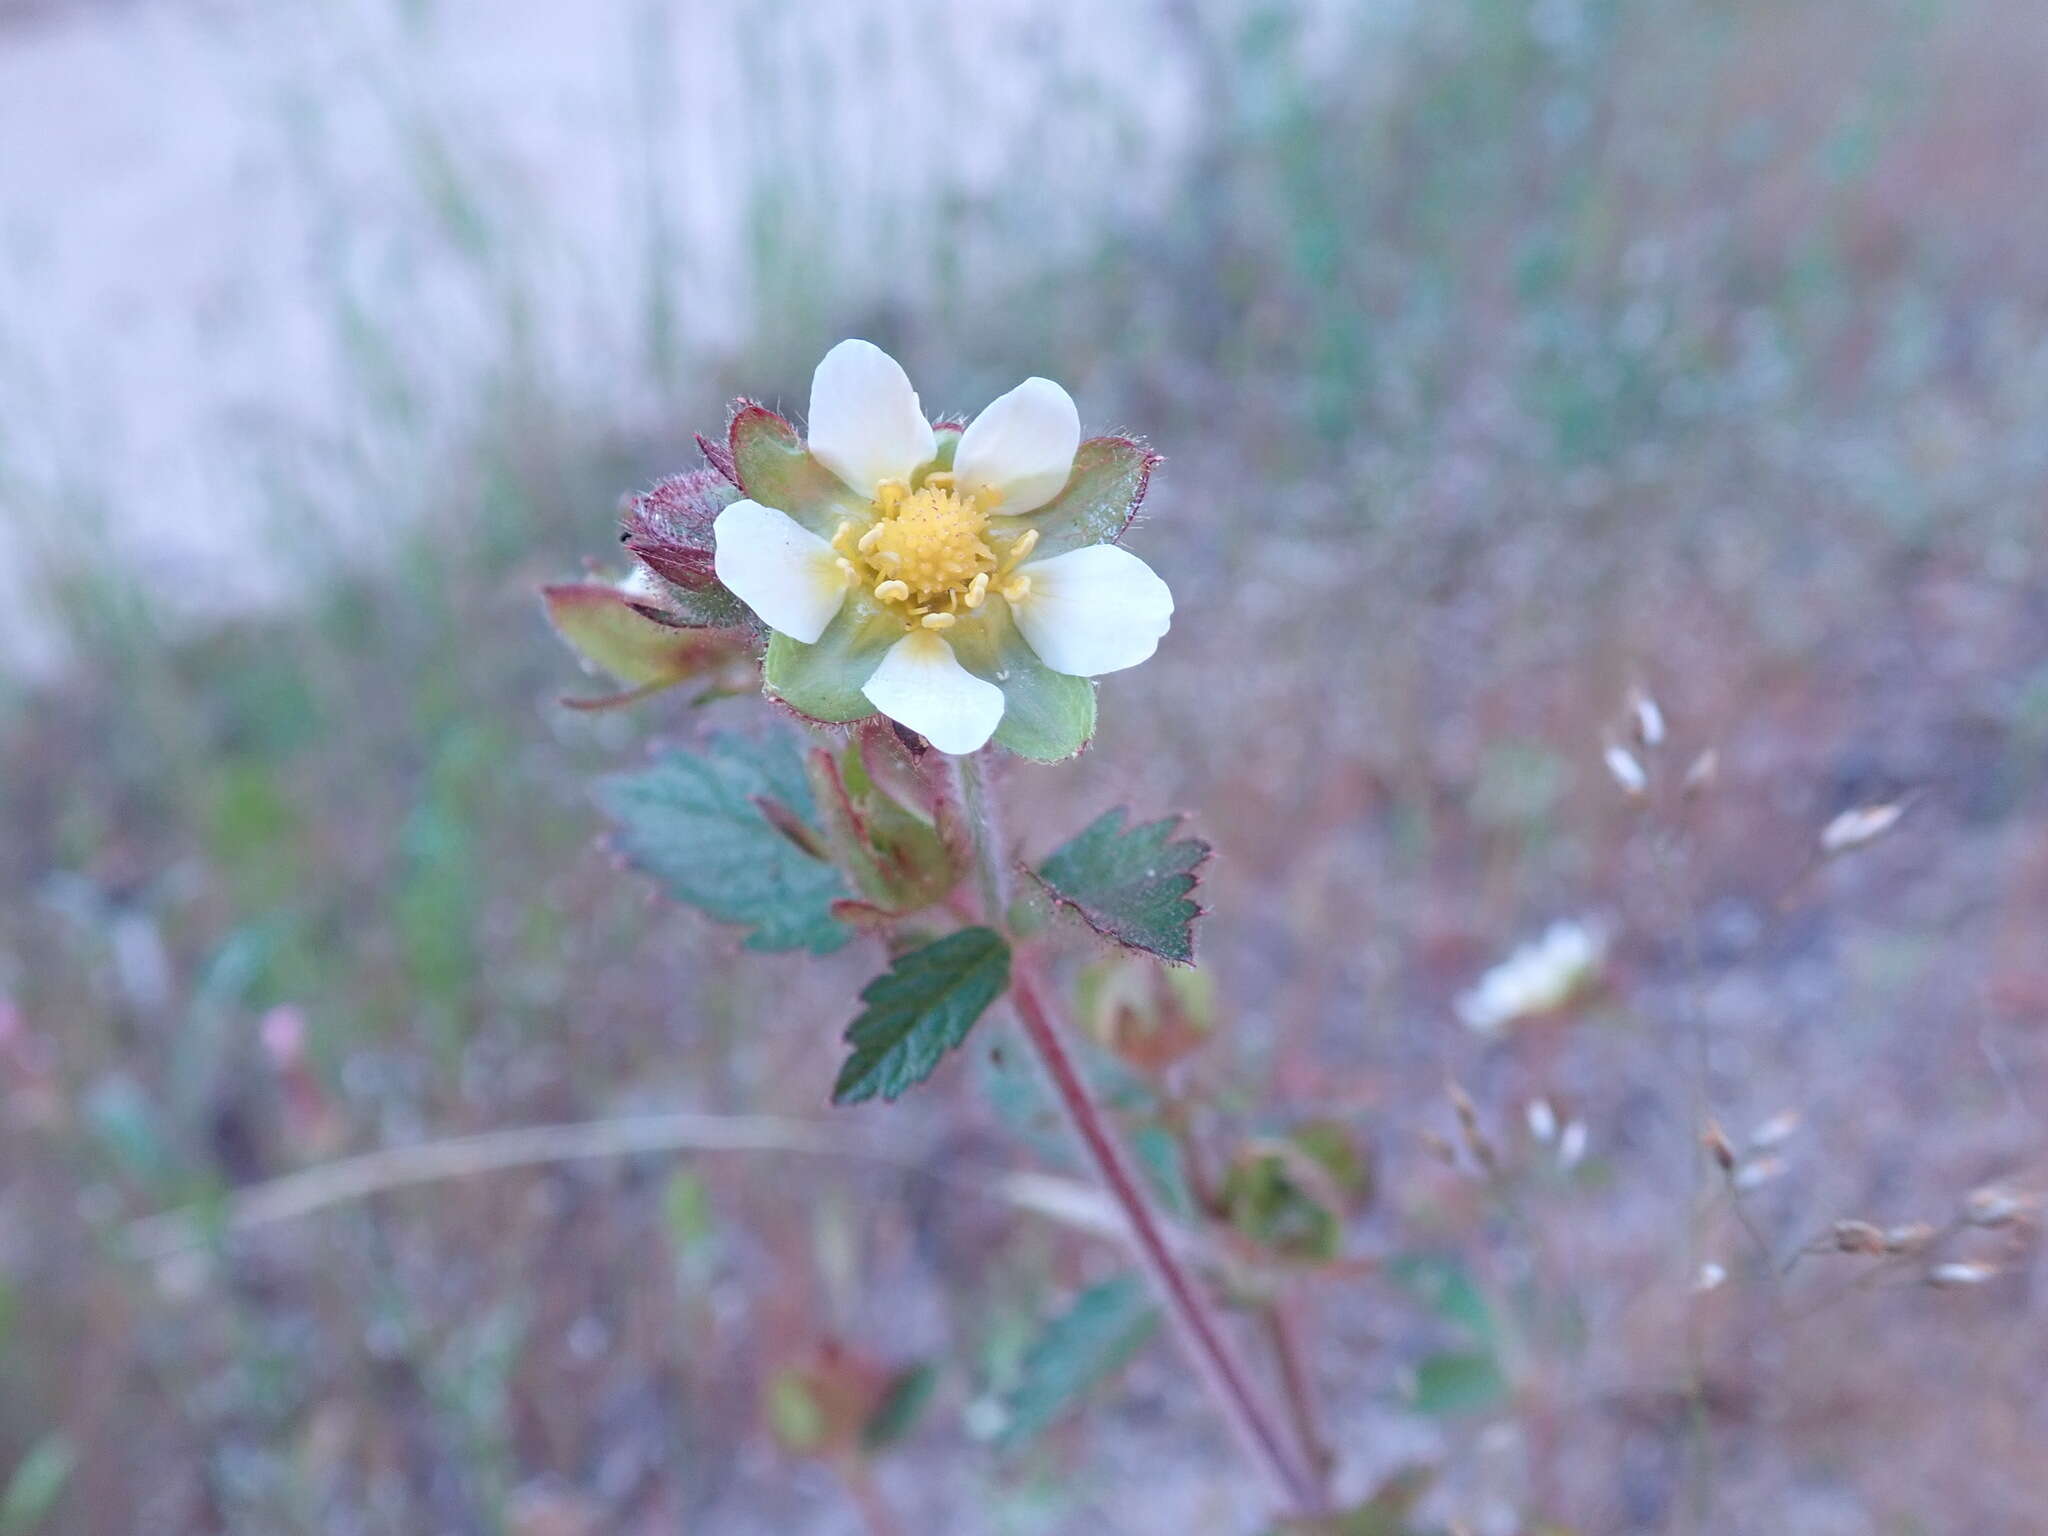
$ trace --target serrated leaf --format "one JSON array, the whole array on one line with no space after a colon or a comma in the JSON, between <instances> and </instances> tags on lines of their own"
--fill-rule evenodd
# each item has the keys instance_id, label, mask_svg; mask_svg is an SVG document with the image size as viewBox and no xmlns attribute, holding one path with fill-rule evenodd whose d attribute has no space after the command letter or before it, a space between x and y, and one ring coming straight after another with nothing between
<instances>
[{"instance_id":1,"label":"serrated leaf","mask_svg":"<svg viewBox=\"0 0 2048 1536\"><path fill-rule=\"evenodd\" d=\"M1122 1275L1083 1290L1067 1311L1047 1324L1023 1358L1018 1381L1006 1399L1008 1419L998 1444L1013 1451L1035 1439L1100 1384L1120 1370L1142 1347L1158 1324L1158 1314L1138 1276Z\"/></svg>"},{"instance_id":2,"label":"serrated leaf","mask_svg":"<svg viewBox=\"0 0 2048 1536\"><path fill-rule=\"evenodd\" d=\"M611 776L597 784L597 800L615 822L617 844L634 866L658 880L669 894L718 920L751 930L745 942L750 949L832 952L853 935L830 914L831 903L849 894L838 870L805 854L769 822L755 801L771 799L814 826L815 816L800 757L785 735L759 743L728 735L713 736L702 752L670 751L640 772Z\"/></svg>"},{"instance_id":3,"label":"serrated leaf","mask_svg":"<svg viewBox=\"0 0 2048 1536\"><path fill-rule=\"evenodd\" d=\"M928 1404L938 1382L938 1373L932 1365L924 1363L902 1370L886 1385L879 1403L863 1428L861 1438L863 1449L871 1453L883 1450L900 1441L910 1432Z\"/></svg>"},{"instance_id":4,"label":"serrated leaf","mask_svg":"<svg viewBox=\"0 0 2048 1536\"><path fill-rule=\"evenodd\" d=\"M929 1076L946 1053L960 1045L986 1008L1009 987L1010 952L1007 942L991 929L971 926L897 958L888 971L871 981L860 996L866 1006L844 1035L853 1050L842 1068L831 1096L836 1104L856 1103L879 1097L891 1101Z\"/></svg>"},{"instance_id":5,"label":"serrated leaf","mask_svg":"<svg viewBox=\"0 0 2048 1536\"><path fill-rule=\"evenodd\" d=\"M1501 1401L1509 1387L1495 1356L1489 1351L1443 1351L1427 1357L1417 1367L1413 1400L1416 1411L1433 1416L1455 1416L1481 1411Z\"/></svg>"},{"instance_id":6,"label":"serrated leaf","mask_svg":"<svg viewBox=\"0 0 2048 1536\"><path fill-rule=\"evenodd\" d=\"M1197 883L1196 869L1210 856L1210 845L1197 838L1174 838L1183 819L1177 815L1126 829L1126 810L1117 807L1103 815L1046 860L1035 874L1056 899L1077 911L1097 932L1114 941L1180 963L1193 963L1192 923L1201 911L1189 894Z\"/></svg>"}]
</instances>

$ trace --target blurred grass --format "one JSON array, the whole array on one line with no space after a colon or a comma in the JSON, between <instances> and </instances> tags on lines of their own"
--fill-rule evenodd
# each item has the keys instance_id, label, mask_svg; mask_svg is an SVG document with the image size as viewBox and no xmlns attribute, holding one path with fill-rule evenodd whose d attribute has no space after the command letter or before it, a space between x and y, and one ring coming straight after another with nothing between
<instances>
[{"instance_id":1,"label":"blurred grass","mask_svg":"<svg viewBox=\"0 0 2048 1536\"><path fill-rule=\"evenodd\" d=\"M451 445L374 290L332 289L362 422L341 491L280 484L277 530L304 572L278 609L197 628L168 614L127 552L55 548L40 573L74 652L66 675L0 699L0 996L23 1021L4 1087L0 1197L17 1237L0 1245L0 1466L30 1480L25 1530L514 1530L540 1490L591 1512L589 1529L828 1529L830 1494L755 1458L744 1412L772 1344L832 1313L897 1347L958 1357L910 1506L951 1530L988 1485L987 1529L1133 1528L1138 1494L1223 1518L1163 1365L1094 1435L1007 1466L958 1428L968 1402L1001 1392L1036 1317L1100 1262L852 1171L794 1192L775 1168L578 1169L373 1206L233 1259L218 1279L137 1272L114 1254L115 1222L351 1148L651 1103L813 1109L858 960L794 981L669 912L595 856L585 777L687 719L570 718L550 702L572 683L528 592L609 546L616 495L681 462L729 389L800 401L808 362L843 332L896 347L939 404L984 399L1024 371L1066 378L1094 426L1138 424L1170 454L1143 544L1183 593L1183 622L1156 668L1107 686L1103 742L1066 776L1019 775L1032 826L1116 796L1194 807L1223 843L1208 952L1243 1017L1229 1087L1382 1124L1407 1201L1383 1237L1496 1241L1609 1334L1558 1348L1555 1382L1522 1394L1526 1445L1569 1423L1598 1451L1524 1481L1579 1530L1659 1528L1682 1506L1677 1428L1588 1407L1573 1384L1604 1368L1612 1401L1651 1395L1677 1327L1613 1320L1672 1235L1669 1053L1697 1020L1682 955L1722 944L1711 1002L1724 1042L1706 1090L1743 1114L1804 1102L1827 1154L1772 1220L1790 1231L1861 1201L1927 1198L2029 1149L2000 1092L2039 1093L2038 1039L2012 1025L2006 1086L1977 1059L1988 989L2038 978L2048 680L2042 537L2048 305L2037 151L2019 134L2048 30L2025 5L1456 0L1410 13L1270 4L1168 8L1200 109L1169 196L1033 261L1046 199L1027 134L1008 196L938 179L928 207L849 211L806 147L800 101L851 89L791 32L751 31L746 71L791 126L758 146L744 205L752 316L731 364L707 363L667 285L649 285L640 358L669 405L652 436L554 395L528 319L550 296L520 269L516 215L467 169L489 152L406 117L422 198L503 336ZM1816 1482L1872 1529L2020 1530L2041 1474L2016 1448L1963 1475L1948 1450L2030 1418L2003 1358L2042 1327L2025 1302L1956 1322L1893 1309L1890 1352L1737 1364L1792 1408L1729 1420L1723 1528L1800 1527ZM1567 1188L1524 1220L1575 1224L1577 1250L1523 1249L1411 1166L1406 1142L1449 1063L1507 1102L1538 1089L1578 1100L1610 1145L1598 1177L1648 1184L1629 1204ZM1445 1023L1449 994L1538 915L1616 906L1632 929L1625 991L1570 1045L1479 1058ZM1722 745L1727 774L1676 894L1597 764L1601 732L1635 680L1657 686L1690 746ZM1812 829L1842 802L1931 785L1918 836L1821 893L1852 913L1772 912ZM1054 59L1035 85L1046 142L1117 145L1143 130ZM305 1010L312 1084L337 1130L310 1123L256 1032L278 1006ZM1384 1354L1357 1348L1338 1410L1362 1441L1386 1434ZM1882 1402L1883 1374L1936 1350L1953 1380L1922 1409ZM850 225L919 281L909 295L837 271ZM648 166L649 263L689 259L687 229ZM936 1150L991 1128L959 1091L923 1111ZM376 507L369 559L331 508L336 495ZM1357 1330L1399 1329L1372 1295L1329 1306ZM1158 1490L1131 1471L1181 1448ZM621 83L657 119L659 78Z\"/></svg>"}]
</instances>

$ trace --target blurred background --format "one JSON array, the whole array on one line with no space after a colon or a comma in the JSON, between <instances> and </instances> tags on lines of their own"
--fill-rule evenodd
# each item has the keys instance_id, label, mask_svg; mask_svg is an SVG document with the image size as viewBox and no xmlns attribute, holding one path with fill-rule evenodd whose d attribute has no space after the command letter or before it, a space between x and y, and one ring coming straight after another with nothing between
<instances>
[{"instance_id":1,"label":"blurred background","mask_svg":"<svg viewBox=\"0 0 2048 1536\"><path fill-rule=\"evenodd\" d=\"M864 953L793 966L751 952L613 867L588 784L658 741L757 722L749 700L579 716L556 701L594 688L548 631L533 589L615 556L618 497L685 466L736 393L801 411L812 362L846 334L891 347L935 410L969 411L1033 372L1067 383L1090 431L1137 430L1167 456L1132 543L1175 587L1179 621L1154 664L1104 683L1102 734L1078 764L1009 775L1033 853L1109 805L1188 810L1216 845L1201 941L1220 1033L1198 1068L1219 1146L1289 1114L1337 1116L1373 1147L1380 1192L1351 1246L1397 1266L1313 1286L1316 1376L1353 1493L1411 1461L1442 1467L1428 1518L1472 1532L2031 1533L2048 1505L2048 1322L2030 1223L1950 1231L1973 1191L2038 1187L2048 1091L2048 9L2024 0L1210 0L667 4L654 0L0 0L0 1532L853 1532L860 1516L829 1471L780 1453L756 1406L774 1370L829 1335L937 1372L930 1407L878 1476L908 1530L1013 1532L1251 1530L1258 1494L1163 1338L1042 1435L1013 1434L1018 1380L1042 1321L1121 1264L1112 1246L998 1198L1012 1169L1081 1173L998 1028L896 1111L824 1109ZM349 1199L183 1248L133 1224L348 1155L494 1130L677 1110L799 1119L843 1152L678 1150L558 1160ZM1591 995L1549 1020L1479 1035L1455 1006L1487 968L1561 918L1610 936ZM1960 1281L1800 1248L1842 1218L1936 1227ZM1825 861L1817 839L1843 810L1905 804L1886 836ZM1502 1171L1479 1178L1458 1135L1447 1078L1468 1090ZM1704 1105L1741 1161L1718 1194L1695 1145ZM1669 725L1643 746L1638 691Z\"/></svg>"}]
</instances>

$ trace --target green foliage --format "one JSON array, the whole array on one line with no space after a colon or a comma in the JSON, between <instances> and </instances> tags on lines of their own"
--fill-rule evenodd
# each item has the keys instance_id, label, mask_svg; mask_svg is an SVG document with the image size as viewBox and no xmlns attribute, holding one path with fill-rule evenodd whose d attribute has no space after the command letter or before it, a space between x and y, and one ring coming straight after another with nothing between
<instances>
[{"instance_id":1,"label":"green foliage","mask_svg":"<svg viewBox=\"0 0 2048 1536\"><path fill-rule=\"evenodd\" d=\"M1386 1270L1397 1286L1442 1319L1462 1327L1479 1340L1492 1342L1499 1334L1493 1312L1465 1267L1454 1258L1427 1254L1403 1254L1391 1259Z\"/></svg>"},{"instance_id":2,"label":"green foliage","mask_svg":"<svg viewBox=\"0 0 2048 1536\"><path fill-rule=\"evenodd\" d=\"M75 1469L78 1456L62 1433L53 1433L34 1443L6 1481L4 1494L0 1494L0 1536L26 1536L40 1528L53 1511Z\"/></svg>"},{"instance_id":3,"label":"green foliage","mask_svg":"<svg viewBox=\"0 0 2048 1536\"><path fill-rule=\"evenodd\" d=\"M880 1401L861 1431L861 1447L870 1454L887 1449L907 1436L923 1414L938 1384L938 1371L928 1363L919 1363L900 1372L884 1386Z\"/></svg>"},{"instance_id":4,"label":"green foliage","mask_svg":"<svg viewBox=\"0 0 2048 1536\"><path fill-rule=\"evenodd\" d=\"M805 950L824 955L842 946L852 934L831 916L830 904L848 894L838 870L806 853L775 828L756 802L767 798L807 822L815 816L800 757L787 736L779 733L760 743L725 734L712 737L702 752L669 751L644 770L603 779L596 790L599 802L616 824L617 844L635 866L659 881L669 894L719 921L750 929L745 945L756 950Z\"/></svg>"},{"instance_id":5,"label":"green foliage","mask_svg":"<svg viewBox=\"0 0 2048 1536\"><path fill-rule=\"evenodd\" d=\"M1507 1394L1508 1384L1495 1355L1489 1350L1446 1350L1427 1356L1417 1368L1412 1403L1419 1412L1433 1416L1457 1416L1481 1411L1499 1403Z\"/></svg>"},{"instance_id":6,"label":"green foliage","mask_svg":"<svg viewBox=\"0 0 2048 1536\"><path fill-rule=\"evenodd\" d=\"M832 1094L834 1103L856 1103L879 1097L891 1101L930 1075L946 1052L959 1046L985 1009L1009 987L1010 952L1007 942L991 929L971 926L897 958L887 972L871 981L860 996L866 1007L845 1033L852 1050L839 1075Z\"/></svg>"},{"instance_id":7,"label":"green foliage","mask_svg":"<svg viewBox=\"0 0 2048 1536\"><path fill-rule=\"evenodd\" d=\"M1400 1255L1388 1264L1388 1274L1400 1288L1454 1328L1469 1336L1465 1343L1426 1356L1416 1368L1412 1402L1418 1411L1434 1416L1456 1416L1490 1409L1506 1397L1510 1385L1500 1360L1498 1318L1465 1268L1454 1259L1438 1255Z\"/></svg>"},{"instance_id":8,"label":"green foliage","mask_svg":"<svg viewBox=\"0 0 2048 1536\"><path fill-rule=\"evenodd\" d=\"M1344 1233L1340 1191L1320 1166L1298 1149L1284 1145L1260 1145L1235 1160L1226 1175L1221 1196L1230 1224L1248 1239L1281 1258L1300 1263L1329 1263L1341 1253Z\"/></svg>"},{"instance_id":9,"label":"green foliage","mask_svg":"<svg viewBox=\"0 0 2048 1536\"><path fill-rule=\"evenodd\" d=\"M1083 1290L1066 1312L1049 1322L1026 1352L1017 1381L1005 1400L1008 1416L999 1444L1013 1450L1029 1443L1132 1359L1157 1327L1158 1315L1137 1275L1122 1275Z\"/></svg>"},{"instance_id":10,"label":"green foliage","mask_svg":"<svg viewBox=\"0 0 2048 1536\"><path fill-rule=\"evenodd\" d=\"M1189 897L1197 882L1196 870L1210 856L1210 845L1196 838L1174 838L1183 818L1176 815L1128 829L1124 808L1110 810L1048 858L1035 874L1056 899L1077 911L1097 932L1114 941L1179 963L1193 963L1192 924L1202 909Z\"/></svg>"}]
</instances>

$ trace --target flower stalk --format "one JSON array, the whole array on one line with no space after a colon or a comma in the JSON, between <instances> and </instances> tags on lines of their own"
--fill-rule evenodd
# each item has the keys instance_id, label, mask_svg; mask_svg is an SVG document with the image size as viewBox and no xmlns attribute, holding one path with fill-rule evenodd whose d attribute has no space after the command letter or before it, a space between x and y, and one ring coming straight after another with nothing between
<instances>
[{"instance_id":1,"label":"flower stalk","mask_svg":"<svg viewBox=\"0 0 2048 1536\"><path fill-rule=\"evenodd\" d=\"M1329 1507L1323 1477L1291 1443L1227 1335L1202 1283L1167 1239L1155 1202L1120 1144L1065 1043L1063 1028L1031 947L1020 940L1013 957L1009 998L1015 1013L1092 1164L1127 1221L1132 1245L1183 1347L1236 1436L1292 1515L1316 1515ZM957 774L960 798L972 818L977 871L986 922L1008 929L1009 875L995 802L975 756L949 759L950 775Z\"/></svg>"}]
</instances>

